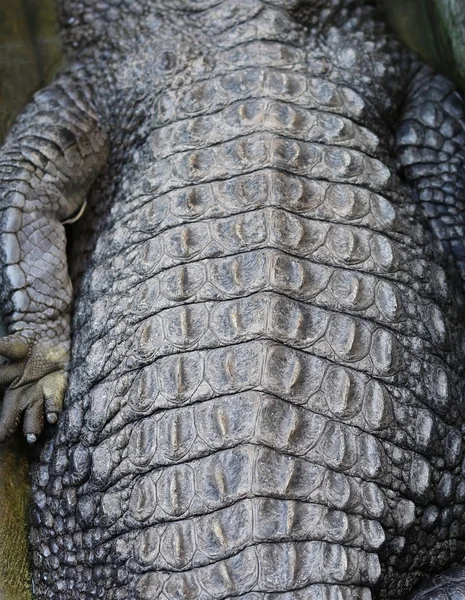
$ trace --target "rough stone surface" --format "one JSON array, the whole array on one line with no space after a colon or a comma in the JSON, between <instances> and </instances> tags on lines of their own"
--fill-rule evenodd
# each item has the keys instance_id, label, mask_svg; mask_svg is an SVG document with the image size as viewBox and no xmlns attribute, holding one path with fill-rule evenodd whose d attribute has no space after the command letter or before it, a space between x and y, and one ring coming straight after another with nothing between
<instances>
[{"instance_id":1,"label":"rough stone surface","mask_svg":"<svg viewBox=\"0 0 465 600\"><path fill-rule=\"evenodd\" d=\"M81 61L38 98L10 135L6 148L11 160L26 147L23 131L43 131L46 118L54 122L60 90L68 90L63 112L70 115L81 109L81 134L59 146L69 166L55 206L51 180L62 172L54 157L41 162L48 147L40 138L24 169L42 185L46 222L74 215L108 146L109 156L76 231L71 264L76 292L71 372L64 412L34 467L33 552L36 599L176 600L359 600L405 598L416 584L464 558L465 536L462 424L464 416L464 303L456 241L462 243L460 211L444 208L428 220L429 200L422 184L464 160L456 145L447 145L464 122L448 83L439 82L390 36L372 4L340 0L326 1L63 0L62 22L69 55ZM21 222L32 200L11 183L12 200L2 210L12 224L0 246L7 258L3 272L14 331L20 331L21 290L47 297L45 267L37 266L29 286L27 241L54 253L46 228L33 219ZM417 146L432 147L431 162L405 167ZM458 174L446 196L464 202ZM432 108L417 95L429 80ZM396 140L394 134L403 109L406 115ZM60 278L47 284L63 295ZM78 175L83 164L89 164L85 183ZM44 117L34 112L44 98Z\"/></svg>"}]
</instances>

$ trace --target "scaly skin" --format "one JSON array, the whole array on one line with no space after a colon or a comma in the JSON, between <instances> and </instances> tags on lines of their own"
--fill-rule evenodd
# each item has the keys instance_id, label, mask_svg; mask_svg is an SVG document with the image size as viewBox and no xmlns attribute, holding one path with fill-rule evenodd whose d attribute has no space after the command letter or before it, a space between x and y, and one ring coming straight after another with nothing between
<instances>
[{"instance_id":1,"label":"scaly skin","mask_svg":"<svg viewBox=\"0 0 465 600\"><path fill-rule=\"evenodd\" d=\"M407 179L413 182L417 190L418 198L432 229L445 248L447 254L451 258L465 283L465 171L463 167L465 163L465 104L452 83L440 75L436 75L428 69L424 69L416 78L409 91L408 98L408 108L404 111L402 123L396 134L399 159Z\"/></svg>"},{"instance_id":2,"label":"scaly skin","mask_svg":"<svg viewBox=\"0 0 465 600\"><path fill-rule=\"evenodd\" d=\"M0 139L2 139L15 117L38 88L51 80L59 65L59 42L53 8L53 0L44 0L29 2L22 0L5 0L0 3L0 36L2 53L0 60ZM0 446L0 600L31 600L31 557L28 545L29 527L30 482L29 467L25 445L22 440L16 439ZM5 331L0 326L0 335L5 335Z\"/></svg>"},{"instance_id":3,"label":"scaly skin","mask_svg":"<svg viewBox=\"0 0 465 600\"><path fill-rule=\"evenodd\" d=\"M461 474L464 371L463 293L457 266L444 239L427 223L424 198L418 199L422 173L411 169L409 182L396 171L418 150L404 129L397 151L394 132L409 91L425 83L425 70L387 32L374 7L347 0L323 1L114 1L107 3L63 1L62 25L71 60L75 51L81 62L41 95L12 132L6 149L11 161L24 156L24 139L41 154L27 154L27 207L39 199L60 241L59 222L75 212L110 148L107 164L91 194L72 253L76 293L72 365L65 411L34 470L32 547L36 598L51 600L117 599L272 600L404 598L416 584L463 558L465 485ZM5 277L11 327L38 349L69 313L69 288L57 288L63 282L64 252L32 271L25 291L35 290L45 281L62 294L32 341L22 331L30 311L17 315L15 277ZM78 105L83 137L61 147L63 121L71 125ZM55 124L54 141L60 148L49 163L37 160L52 148L44 122ZM24 422L26 433L37 435L37 412ZM405 119L417 118L414 90ZM62 364L39 365L62 377ZM12 391L24 403L26 398L15 378ZM55 117L57 94L63 103L63 117ZM11 407L6 414L12 422L23 408ZM69 158L83 162L61 174ZM35 308L35 291L27 294Z\"/></svg>"},{"instance_id":4,"label":"scaly skin","mask_svg":"<svg viewBox=\"0 0 465 600\"><path fill-rule=\"evenodd\" d=\"M10 385L4 396L0 426L0 442L6 439L24 412L23 428L29 442L35 442L42 429L44 407L48 422L54 423L61 408L66 385L69 360L71 286L66 265L64 223L80 210L91 184L104 163L106 156L106 142L83 85L76 87L72 75L63 75L52 87L36 93L34 100L18 118L7 136L0 159L0 249L3 264L0 297L3 304L5 320L10 336L0 339L0 354L11 361L0 367L0 383Z\"/></svg>"}]
</instances>

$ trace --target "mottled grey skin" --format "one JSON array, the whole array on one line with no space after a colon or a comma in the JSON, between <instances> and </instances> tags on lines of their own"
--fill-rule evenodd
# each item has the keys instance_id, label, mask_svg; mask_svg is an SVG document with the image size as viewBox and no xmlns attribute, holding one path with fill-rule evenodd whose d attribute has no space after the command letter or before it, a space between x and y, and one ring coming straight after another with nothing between
<instances>
[{"instance_id":1,"label":"mottled grey skin","mask_svg":"<svg viewBox=\"0 0 465 600\"><path fill-rule=\"evenodd\" d=\"M40 433L43 410L53 422L62 401L68 364L71 288L67 280L62 222L76 214L96 177L71 255L75 294L72 359L64 411L33 472L34 598L42 600L127 599L357 600L404 598L419 583L461 561L465 552L462 424L464 420L464 295L462 282L463 102L447 81L428 70L392 38L372 4L349 1L160 0L62 1L62 29L72 66L31 104L12 130L0 156L3 281L2 294L11 336L0 348L13 362L0 376L11 383L2 417L2 437L8 434L25 410L24 431L31 441ZM465 591L463 568L416 597L455 598Z\"/></svg>"}]
</instances>

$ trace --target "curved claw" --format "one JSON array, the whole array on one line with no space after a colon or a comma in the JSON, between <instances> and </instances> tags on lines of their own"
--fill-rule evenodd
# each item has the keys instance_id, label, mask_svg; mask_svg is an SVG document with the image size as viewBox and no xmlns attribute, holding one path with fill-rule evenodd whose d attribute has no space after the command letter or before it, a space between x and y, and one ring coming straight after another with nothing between
<instances>
[{"instance_id":1,"label":"curved claw","mask_svg":"<svg viewBox=\"0 0 465 600\"><path fill-rule=\"evenodd\" d=\"M42 402L39 396L37 401L31 402L25 410L23 422L23 430L28 443L35 443L42 431L44 422Z\"/></svg>"}]
</instances>

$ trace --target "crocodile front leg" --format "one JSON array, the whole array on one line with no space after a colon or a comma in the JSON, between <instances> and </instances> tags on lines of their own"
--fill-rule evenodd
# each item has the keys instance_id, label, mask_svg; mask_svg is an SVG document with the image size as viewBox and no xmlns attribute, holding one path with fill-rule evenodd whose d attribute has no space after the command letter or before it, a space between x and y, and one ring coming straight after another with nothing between
<instances>
[{"instance_id":1,"label":"crocodile front leg","mask_svg":"<svg viewBox=\"0 0 465 600\"><path fill-rule=\"evenodd\" d=\"M61 408L66 385L70 348L70 311L72 288L67 269L64 223L81 210L89 188L106 160L106 138L92 106L90 90L79 84L75 72L61 77L51 86L37 93L11 130L0 153L0 281L1 285L0 298L9 335L0 340L0 354L10 361L0 367L0 384L7 385L0 421L0 442L11 434L24 412L24 432L29 442L35 442L43 427L43 406L49 422L54 423Z\"/></svg>"}]
</instances>

